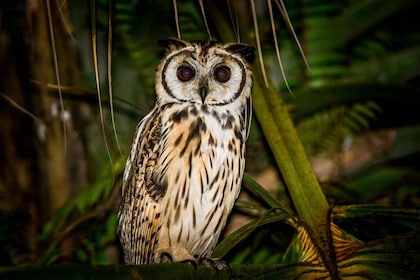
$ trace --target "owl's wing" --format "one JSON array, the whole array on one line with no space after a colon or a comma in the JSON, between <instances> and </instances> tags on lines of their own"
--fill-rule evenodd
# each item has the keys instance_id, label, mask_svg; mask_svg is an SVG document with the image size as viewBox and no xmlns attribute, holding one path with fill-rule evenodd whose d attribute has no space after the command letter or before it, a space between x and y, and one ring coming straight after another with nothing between
<instances>
[{"instance_id":1,"label":"owl's wing","mask_svg":"<svg viewBox=\"0 0 420 280\"><path fill-rule=\"evenodd\" d=\"M158 185L154 180L155 176L154 174L155 166L159 153L159 144L161 129L161 123L159 109L155 108L152 112L147 115L139 124L136 131L130 154L127 160L126 166L123 177L122 194L122 200L118 216L119 223L118 230L124 251L125 264L141 264L153 262L154 258L154 248L157 242L158 233L160 222L160 213L159 200L164 194L167 189Z\"/></svg>"}]
</instances>

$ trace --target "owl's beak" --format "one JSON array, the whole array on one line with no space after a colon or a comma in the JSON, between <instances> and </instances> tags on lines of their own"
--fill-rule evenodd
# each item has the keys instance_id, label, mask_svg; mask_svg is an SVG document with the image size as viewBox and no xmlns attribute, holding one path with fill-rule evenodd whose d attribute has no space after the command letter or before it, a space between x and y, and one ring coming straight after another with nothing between
<instances>
[{"instance_id":1,"label":"owl's beak","mask_svg":"<svg viewBox=\"0 0 420 280\"><path fill-rule=\"evenodd\" d=\"M206 84L201 86L199 92L200 90L200 96L203 104L204 104L206 97L208 93L208 87Z\"/></svg>"}]
</instances>

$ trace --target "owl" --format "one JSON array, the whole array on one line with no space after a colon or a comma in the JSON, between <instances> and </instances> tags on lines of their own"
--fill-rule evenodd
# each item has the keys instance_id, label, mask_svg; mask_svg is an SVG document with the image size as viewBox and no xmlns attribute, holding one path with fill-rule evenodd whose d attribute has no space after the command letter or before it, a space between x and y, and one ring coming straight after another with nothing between
<instances>
[{"instance_id":1,"label":"owl","mask_svg":"<svg viewBox=\"0 0 420 280\"><path fill-rule=\"evenodd\" d=\"M190 262L199 263L205 260L209 260L240 191L245 164L245 144L248 134L251 112L251 98L252 74L248 62L253 58L254 48L244 44L224 44L214 41L197 41L189 42L169 38L165 43L167 47L166 54L158 66L155 76L156 103L152 111L141 120L137 127L129 156L127 160L123 176L122 193L122 200L118 214L118 231L124 254L125 263L129 265L168 262Z\"/></svg>"}]
</instances>

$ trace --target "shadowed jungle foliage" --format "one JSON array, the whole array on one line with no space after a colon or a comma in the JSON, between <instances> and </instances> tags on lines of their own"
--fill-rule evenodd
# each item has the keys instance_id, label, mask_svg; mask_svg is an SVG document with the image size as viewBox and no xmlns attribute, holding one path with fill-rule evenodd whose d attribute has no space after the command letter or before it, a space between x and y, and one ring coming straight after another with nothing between
<instances>
[{"instance_id":1,"label":"shadowed jungle foliage","mask_svg":"<svg viewBox=\"0 0 420 280\"><path fill-rule=\"evenodd\" d=\"M384 0L341 1L325 0L131 1L127 0L53 1L4 0L0 5L0 185L0 275L6 277L45 279L46 275L56 275L61 278L126 279L138 278L223 279L235 278L282 279L419 279L420 159L420 33L417 22L420 3L414 0ZM185 40L210 39L232 42L239 41L254 45L258 51L253 65L254 79L253 95L254 117L247 145L247 164L242 191L224 235L213 255L230 263L231 271L214 272L211 268L181 264L150 265L136 268L122 266L122 252L116 236L116 213L120 198L121 177L136 125L154 104L154 73L163 51L156 41L169 37L180 37Z\"/></svg>"}]
</instances>

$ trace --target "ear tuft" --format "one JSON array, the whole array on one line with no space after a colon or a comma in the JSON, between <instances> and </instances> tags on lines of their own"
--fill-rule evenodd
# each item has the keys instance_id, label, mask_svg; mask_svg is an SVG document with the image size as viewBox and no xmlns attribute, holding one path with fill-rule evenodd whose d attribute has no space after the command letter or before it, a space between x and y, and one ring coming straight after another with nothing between
<instances>
[{"instance_id":1,"label":"ear tuft","mask_svg":"<svg viewBox=\"0 0 420 280\"><path fill-rule=\"evenodd\" d=\"M179 39L173 38L168 38L164 39L158 40L158 44L161 46L166 48L170 50L175 49L179 49L183 48L187 46L187 43L184 41Z\"/></svg>"},{"instance_id":2,"label":"ear tuft","mask_svg":"<svg viewBox=\"0 0 420 280\"><path fill-rule=\"evenodd\" d=\"M249 62L252 63L255 57L254 51L255 49L253 46L245 44L239 43L235 43L227 46L225 49L230 52L241 55L241 56Z\"/></svg>"}]
</instances>

